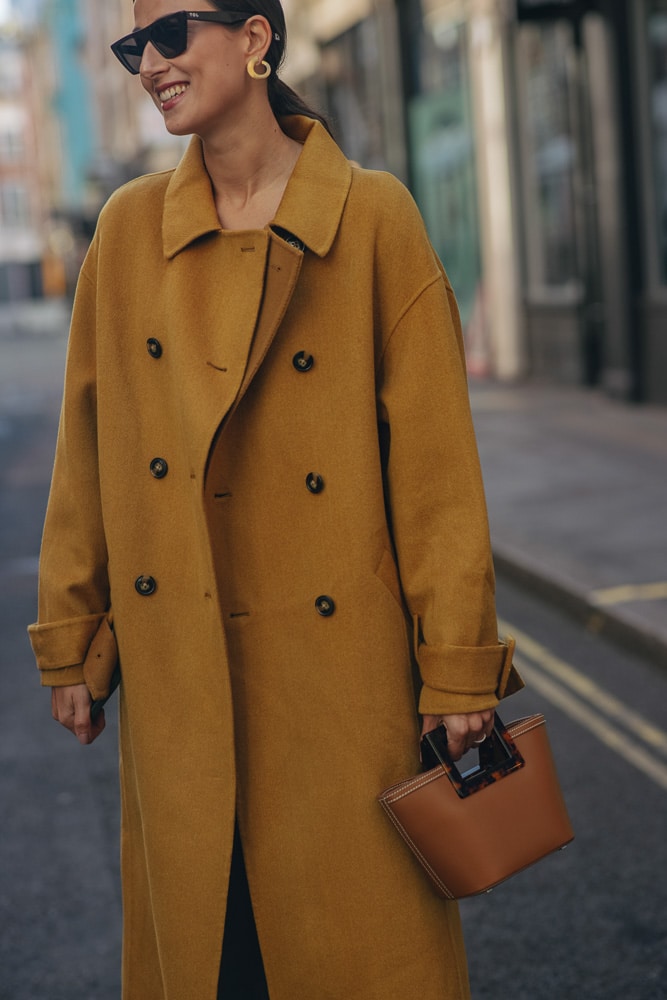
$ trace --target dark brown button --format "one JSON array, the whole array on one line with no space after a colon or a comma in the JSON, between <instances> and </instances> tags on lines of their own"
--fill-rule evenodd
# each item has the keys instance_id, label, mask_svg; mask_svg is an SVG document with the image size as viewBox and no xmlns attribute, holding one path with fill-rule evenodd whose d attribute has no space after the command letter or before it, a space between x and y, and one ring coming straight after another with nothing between
<instances>
[{"instance_id":1,"label":"dark brown button","mask_svg":"<svg viewBox=\"0 0 667 1000\"><path fill-rule=\"evenodd\" d=\"M333 615L335 611L335 602L330 596L322 595L316 599L315 606L318 613L323 617L329 617Z\"/></svg>"},{"instance_id":2,"label":"dark brown button","mask_svg":"<svg viewBox=\"0 0 667 1000\"><path fill-rule=\"evenodd\" d=\"M303 373L310 371L313 368L314 360L313 356L308 354L304 351L301 351L293 356L293 365L296 370Z\"/></svg>"},{"instance_id":3,"label":"dark brown button","mask_svg":"<svg viewBox=\"0 0 667 1000\"><path fill-rule=\"evenodd\" d=\"M142 596L150 596L156 592L157 584L154 578L150 576L139 576L135 582L135 588L138 594Z\"/></svg>"},{"instance_id":4,"label":"dark brown button","mask_svg":"<svg viewBox=\"0 0 667 1000\"><path fill-rule=\"evenodd\" d=\"M147 348L148 352L153 358L158 359L162 356L163 350L162 346L159 341L155 338L149 338L147 341Z\"/></svg>"},{"instance_id":5,"label":"dark brown button","mask_svg":"<svg viewBox=\"0 0 667 1000\"><path fill-rule=\"evenodd\" d=\"M152 476L157 479L162 479L168 474L168 464L164 458L154 458L150 464L150 471Z\"/></svg>"},{"instance_id":6,"label":"dark brown button","mask_svg":"<svg viewBox=\"0 0 667 1000\"><path fill-rule=\"evenodd\" d=\"M306 484L308 491L315 495L322 492L324 488L324 480L319 474L309 473L306 479Z\"/></svg>"},{"instance_id":7,"label":"dark brown button","mask_svg":"<svg viewBox=\"0 0 667 1000\"><path fill-rule=\"evenodd\" d=\"M290 246L302 252L305 250L305 244L295 235L287 230L283 229L282 227L274 226L273 229L276 235L286 242Z\"/></svg>"},{"instance_id":8,"label":"dark brown button","mask_svg":"<svg viewBox=\"0 0 667 1000\"><path fill-rule=\"evenodd\" d=\"M290 234L285 237L285 242L293 248L303 252L305 248L305 244L297 237Z\"/></svg>"}]
</instances>

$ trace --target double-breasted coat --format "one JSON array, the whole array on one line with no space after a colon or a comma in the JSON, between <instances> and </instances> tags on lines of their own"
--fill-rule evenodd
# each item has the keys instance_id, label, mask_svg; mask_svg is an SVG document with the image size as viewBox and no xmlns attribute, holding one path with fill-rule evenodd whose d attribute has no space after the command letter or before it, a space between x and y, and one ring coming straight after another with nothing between
<instances>
[{"instance_id":1,"label":"double-breasted coat","mask_svg":"<svg viewBox=\"0 0 667 1000\"><path fill-rule=\"evenodd\" d=\"M282 127L305 145L271 228L260 231L221 231L199 140L193 139L178 169L138 179L115 193L105 208L81 273L72 321L62 418L42 549L39 621L29 629L44 685L80 683L91 640L111 611L121 664L120 715L125 1000L215 1000L233 829L238 814L255 914L272 1000L441 1000L469 995L457 906L437 898L375 800L380 790L418 769L418 709L426 713L483 710L519 686L506 643L498 640L485 504L469 410L461 336L454 296L409 193L393 177L352 167L318 122L292 117Z\"/></svg>"}]
</instances>

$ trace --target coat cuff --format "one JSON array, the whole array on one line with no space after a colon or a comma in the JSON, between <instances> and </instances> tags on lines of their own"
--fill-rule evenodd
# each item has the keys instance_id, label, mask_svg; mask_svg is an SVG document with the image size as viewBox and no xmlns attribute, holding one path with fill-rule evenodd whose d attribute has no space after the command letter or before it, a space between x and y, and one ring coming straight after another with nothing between
<instances>
[{"instance_id":1,"label":"coat cuff","mask_svg":"<svg viewBox=\"0 0 667 1000\"><path fill-rule=\"evenodd\" d=\"M118 649L113 629L111 611L52 623L29 625L28 632L41 674L42 686L63 686L86 683L93 699L105 698L109 694L111 678L118 661Z\"/></svg>"},{"instance_id":2,"label":"coat cuff","mask_svg":"<svg viewBox=\"0 0 667 1000\"><path fill-rule=\"evenodd\" d=\"M522 688L523 683L512 663L515 641L511 636L493 646L473 647L445 646L441 647L430 647L423 643L419 647L417 655L423 686L420 699L419 710L421 714L445 714L478 711L496 707L500 700Z\"/></svg>"},{"instance_id":3,"label":"coat cuff","mask_svg":"<svg viewBox=\"0 0 667 1000\"><path fill-rule=\"evenodd\" d=\"M79 665L56 670L40 670L40 684L44 687L61 687L86 683L83 671L83 665Z\"/></svg>"},{"instance_id":4,"label":"coat cuff","mask_svg":"<svg viewBox=\"0 0 667 1000\"><path fill-rule=\"evenodd\" d=\"M92 641L103 619L107 617L106 612L94 614L42 624L36 623L28 626L28 632L38 667L41 671L57 671L76 666L82 667Z\"/></svg>"}]
</instances>

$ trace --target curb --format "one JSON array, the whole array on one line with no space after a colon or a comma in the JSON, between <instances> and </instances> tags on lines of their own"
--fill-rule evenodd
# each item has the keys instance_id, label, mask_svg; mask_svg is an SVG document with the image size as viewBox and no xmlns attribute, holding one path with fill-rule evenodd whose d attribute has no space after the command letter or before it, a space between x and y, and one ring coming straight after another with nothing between
<instances>
[{"instance_id":1,"label":"curb","mask_svg":"<svg viewBox=\"0 0 667 1000\"><path fill-rule=\"evenodd\" d=\"M604 607L597 604L590 592L586 591L576 582L547 567L542 563L511 547L495 543L493 547L494 562L497 574L524 590L529 591L555 605L590 631L605 637L661 667L667 668L667 634L660 632L627 607Z\"/></svg>"}]
</instances>

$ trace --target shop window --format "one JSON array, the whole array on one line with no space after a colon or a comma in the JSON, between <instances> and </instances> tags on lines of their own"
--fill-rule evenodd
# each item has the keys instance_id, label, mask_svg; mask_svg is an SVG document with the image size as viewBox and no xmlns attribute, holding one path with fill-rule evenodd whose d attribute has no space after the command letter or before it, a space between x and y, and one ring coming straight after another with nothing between
<instances>
[{"instance_id":1,"label":"shop window","mask_svg":"<svg viewBox=\"0 0 667 1000\"><path fill-rule=\"evenodd\" d=\"M650 0L648 8L647 33L649 83L650 89L650 116L652 137L655 202L656 239L658 250L660 283L667 284L667 0Z\"/></svg>"},{"instance_id":2,"label":"shop window","mask_svg":"<svg viewBox=\"0 0 667 1000\"><path fill-rule=\"evenodd\" d=\"M23 61L21 53L18 48L13 48L10 44L0 40L0 98L12 97L20 94L23 83Z\"/></svg>"},{"instance_id":3,"label":"shop window","mask_svg":"<svg viewBox=\"0 0 667 1000\"><path fill-rule=\"evenodd\" d=\"M3 130L0 129L0 163L15 163L24 159L25 155L25 146L22 132L13 129Z\"/></svg>"},{"instance_id":4,"label":"shop window","mask_svg":"<svg viewBox=\"0 0 667 1000\"><path fill-rule=\"evenodd\" d=\"M525 216L526 267L529 290L533 297L556 292L569 298L580 293L577 254L575 188L577 157L576 87L573 72L575 55L571 26L562 22L521 27L518 45L520 116L519 130L522 146Z\"/></svg>"},{"instance_id":5,"label":"shop window","mask_svg":"<svg viewBox=\"0 0 667 1000\"><path fill-rule=\"evenodd\" d=\"M370 16L322 47L322 65L326 102L335 134L347 156L367 168L386 169L383 138L384 121L380 66L380 42L377 17Z\"/></svg>"},{"instance_id":6,"label":"shop window","mask_svg":"<svg viewBox=\"0 0 667 1000\"><path fill-rule=\"evenodd\" d=\"M10 228L25 228L30 226L31 222L30 204L27 190L23 184L8 182L0 185L0 225Z\"/></svg>"},{"instance_id":7,"label":"shop window","mask_svg":"<svg viewBox=\"0 0 667 1000\"><path fill-rule=\"evenodd\" d=\"M26 147L25 138L28 125L28 115L26 109L17 103L18 102L0 102L0 165L5 165L17 164L26 158Z\"/></svg>"},{"instance_id":8,"label":"shop window","mask_svg":"<svg viewBox=\"0 0 667 1000\"><path fill-rule=\"evenodd\" d=\"M481 270L479 222L477 199L474 131L471 102L467 28L464 22L451 19L451 8L435 3L428 3L418 42L419 91L409 100L408 113L412 175L414 192L434 247L443 262L456 293L464 326L470 319L479 289Z\"/></svg>"}]
</instances>

